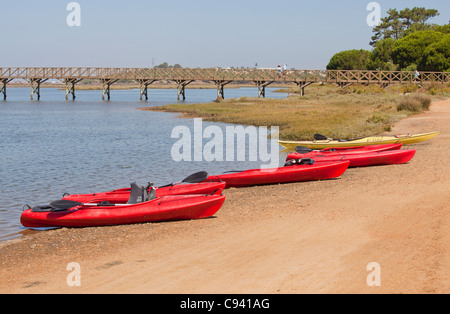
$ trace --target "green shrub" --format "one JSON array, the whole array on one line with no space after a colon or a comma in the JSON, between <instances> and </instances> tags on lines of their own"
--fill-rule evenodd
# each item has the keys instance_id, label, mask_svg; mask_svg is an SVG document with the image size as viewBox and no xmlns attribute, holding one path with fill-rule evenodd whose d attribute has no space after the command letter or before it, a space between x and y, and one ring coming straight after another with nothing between
<instances>
[{"instance_id":1,"label":"green shrub","mask_svg":"<svg viewBox=\"0 0 450 314\"><path fill-rule=\"evenodd\" d=\"M385 92L383 88L378 85L375 85L363 86L360 85L355 87L355 91L354 92L358 94L380 94Z\"/></svg>"},{"instance_id":2,"label":"green shrub","mask_svg":"<svg viewBox=\"0 0 450 314\"><path fill-rule=\"evenodd\" d=\"M420 112L426 110L428 110L430 105L432 101L431 97L430 97L426 95L416 93L416 94L409 95L404 97L400 102L397 107L398 112L399 111L405 111L403 110L414 112Z\"/></svg>"},{"instance_id":3,"label":"green shrub","mask_svg":"<svg viewBox=\"0 0 450 314\"><path fill-rule=\"evenodd\" d=\"M378 112L375 112L371 117L366 120L367 123L385 123L386 121L386 117L382 114Z\"/></svg>"},{"instance_id":4,"label":"green shrub","mask_svg":"<svg viewBox=\"0 0 450 314\"><path fill-rule=\"evenodd\" d=\"M433 43L426 48L424 52L424 55L421 61L420 68L425 71L445 71L450 65L450 34L445 34L441 40Z\"/></svg>"},{"instance_id":5,"label":"green shrub","mask_svg":"<svg viewBox=\"0 0 450 314\"><path fill-rule=\"evenodd\" d=\"M357 94L380 94L385 92L385 90L381 87L375 84L366 86L367 85L356 84L358 85L353 85L341 90L340 93L338 90L338 93L343 94L352 94L350 93Z\"/></svg>"},{"instance_id":6,"label":"green shrub","mask_svg":"<svg viewBox=\"0 0 450 314\"><path fill-rule=\"evenodd\" d=\"M430 86L426 88L427 94L432 95L433 95L433 96L438 94L439 92L439 87L434 84L430 85Z\"/></svg>"},{"instance_id":7,"label":"green shrub","mask_svg":"<svg viewBox=\"0 0 450 314\"><path fill-rule=\"evenodd\" d=\"M413 63L408 66L400 70L405 71L413 72L415 71L419 68L418 67L415 63Z\"/></svg>"},{"instance_id":8,"label":"green shrub","mask_svg":"<svg viewBox=\"0 0 450 314\"><path fill-rule=\"evenodd\" d=\"M450 93L450 86L449 84L435 83L430 83L432 84L428 84L423 88L427 94L432 95L441 95Z\"/></svg>"},{"instance_id":9,"label":"green shrub","mask_svg":"<svg viewBox=\"0 0 450 314\"><path fill-rule=\"evenodd\" d=\"M392 58L395 64L399 64L400 68L403 69L407 68L412 65L421 65L422 59L424 57L426 48L435 42L439 42L443 38L444 34L434 31L418 31L396 41L393 46L392 51ZM418 70L422 70L420 66Z\"/></svg>"},{"instance_id":10,"label":"green shrub","mask_svg":"<svg viewBox=\"0 0 450 314\"><path fill-rule=\"evenodd\" d=\"M406 85L402 85L401 90L404 94L408 94L416 92L419 88L419 86L415 84L408 84Z\"/></svg>"},{"instance_id":11,"label":"green shrub","mask_svg":"<svg viewBox=\"0 0 450 314\"><path fill-rule=\"evenodd\" d=\"M349 50L340 52L335 54L330 60L329 64L327 66L327 70L365 70L369 68L370 61L371 57L371 52L366 50L360 49L362 50Z\"/></svg>"}]
</instances>

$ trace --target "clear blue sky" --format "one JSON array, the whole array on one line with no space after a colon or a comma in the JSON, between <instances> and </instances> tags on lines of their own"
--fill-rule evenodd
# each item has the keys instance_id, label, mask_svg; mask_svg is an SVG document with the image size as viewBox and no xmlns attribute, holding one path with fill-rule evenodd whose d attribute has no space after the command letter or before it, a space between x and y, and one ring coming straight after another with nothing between
<instances>
[{"instance_id":1,"label":"clear blue sky","mask_svg":"<svg viewBox=\"0 0 450 314\"><path fill-rule=\"evenodd\" d=\"M365 21L369 12L365 9L371 0L310 1L296 0L230 0L226 1L208 0L130 0L126 1L110 0L77 0L81 7L81 27L70 27L66 24L68 0L18 0L12 1L0 0L0 67L19 66L80 66L117 67L151 67L153 58L157 65L166 61L170 64L178 63L186 67L240 66L253 67L257 62L260 67L275 67L279 64L287 63L289 67L305 69L324 69L333 53L349 49L368 49L372 30ZM450 20L450 0L379 0L383 15L389 8L422 7L438 9L441 15L429 22L444 24Z\"/></svg>"}]
</instances>

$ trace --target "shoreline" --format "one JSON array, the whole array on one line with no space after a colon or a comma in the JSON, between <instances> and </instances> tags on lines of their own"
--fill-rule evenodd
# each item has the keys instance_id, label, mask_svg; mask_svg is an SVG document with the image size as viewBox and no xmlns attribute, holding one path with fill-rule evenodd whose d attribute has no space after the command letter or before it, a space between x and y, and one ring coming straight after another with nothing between
<instances>
[{"instance_id":1,"label":"shoreline","mask_svg":"<svg viewBox=\"0 0 450 314\"><path fill-rule=\"evenodd\" d=\"M447 209L449 201L450 169L445 167L450 138L450 100L434 102L429 111L401 120L393 126L393 133L421 133L427 131L440 131L441 135L427 142L411 146L417 150L416 156L409 164L401 165L350 169L340 179L228 190L224 193L227 197L224 207L212 218L203 220L78 229L60 229L40 232L0 244L0 292L6 293L258 293L276 294L282 293L448 293L450 289L448 274L450 239L450 214ZM69 272L65 269L70 262L80 263L82 283L80 287L70 287L65 283ZM380 263L382 283L381 287L368 287L366 283L368 263Z\"/></svg>"}]
</instances>

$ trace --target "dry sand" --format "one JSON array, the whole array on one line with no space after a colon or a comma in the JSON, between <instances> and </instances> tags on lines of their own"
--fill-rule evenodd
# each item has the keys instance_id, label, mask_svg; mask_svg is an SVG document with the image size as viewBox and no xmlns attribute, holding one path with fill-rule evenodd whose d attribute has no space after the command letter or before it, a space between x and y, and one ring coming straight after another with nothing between
<instances>
[{"instance_id":1,"label":"dry sand","mask_svg":"<svg viewBox=\"0 0 450 314\"><path fill-rule=\"evenodd\" d=\"M450 100L433 103L430 111L404 120L394 127L393 133L421 133L438 130L442 135L427 142L413 146L418 152L409 164L403 165L350 169L339 179L335 180L228 190L226 203L213 219L84 229L64 229L35 233L0 246L0 293L269 293L450 293L450 245L450 173L448 163L450 151ZM81 287L69 287L65 281L70 272L66 268L70 262L77 262L81 267ZM366 280L370 273L366 268L373 261L381 266L381 287L369 287Z\"/></svg>"}]
</instances>

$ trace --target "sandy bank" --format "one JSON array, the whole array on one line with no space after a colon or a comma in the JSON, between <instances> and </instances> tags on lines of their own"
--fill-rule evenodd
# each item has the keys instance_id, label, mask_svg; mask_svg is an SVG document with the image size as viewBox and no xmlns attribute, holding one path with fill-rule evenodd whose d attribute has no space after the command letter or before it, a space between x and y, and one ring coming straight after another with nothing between
<instances>
[{"instance_id":1,"label":"sandy bank","mask_svg":"<svg viewBox=\"0 0 450 314\"><path fill-rule=\"evenodd\" d=\"M439 130L442 134L433 140L413 146L418 150L415 158L407 165L352 169L336 180L227 190L227 202L214 218L204 220L84 229L63 229L38 233L0 246L0 293L450 293L449 265L450 231L449 206L450 172L447 159L450 152L450 100L433 103L430 111L401 121L393 128L392 133L420 133ZM65 281L70 272L65 268L73 261L81 265L81 287L69 287ZM366 282L369 273L366 268L372 261L381 265L381 287L369 287Z\"/></svg>"}]
</instances>

